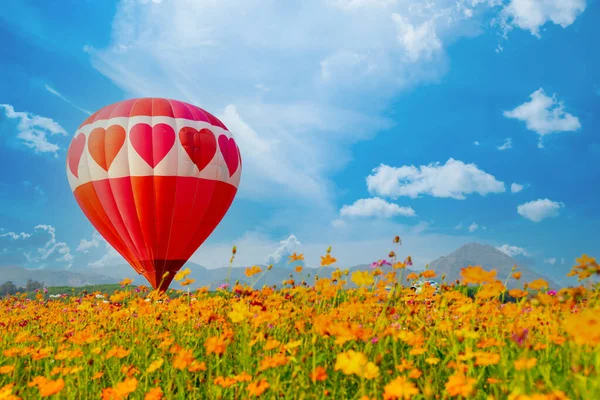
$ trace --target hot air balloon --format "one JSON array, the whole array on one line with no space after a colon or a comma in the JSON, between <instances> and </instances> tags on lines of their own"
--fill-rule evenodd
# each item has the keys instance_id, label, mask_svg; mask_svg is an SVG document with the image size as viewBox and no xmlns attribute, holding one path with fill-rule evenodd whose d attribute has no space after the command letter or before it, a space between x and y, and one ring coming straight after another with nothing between
<instances>
[{"instance_id":1,"label":"hot air balloon","mask_svg":"<svg viewBox=\"0 0 600 400\"><path fill-rule=\"evenodd\" d=\"M77 130L68 149L66 167L68 180L77 203L99 233L137 272L145 277L154 289L166 290L177 272L209 236L224 217L235 197L241 176L242 164L240 151L232 134L221 121L207 111L185 102L161 98L135 98L109 105L90 116Z\"/></svg>"}]
</instances>

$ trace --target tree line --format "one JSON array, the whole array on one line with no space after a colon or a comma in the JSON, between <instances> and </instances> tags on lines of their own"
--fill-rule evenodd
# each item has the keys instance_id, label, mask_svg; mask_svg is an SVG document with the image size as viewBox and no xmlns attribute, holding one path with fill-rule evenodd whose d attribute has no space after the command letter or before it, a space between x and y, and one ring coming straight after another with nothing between
<instances>
[{"instance_id":1,"label":"tree line","mask_svg":"<svg viewBox=\"0 0 600 400\"><path fill-rule=\"evenodd\" d=\"M0 297L9 295L13 295L17 293L32 292L39 289L39 290L43 289L43 283L42 283L29 279L24 287L20 287L16 285L12 282L8 281L0 285Z\"/></svg>"}]
</instances>

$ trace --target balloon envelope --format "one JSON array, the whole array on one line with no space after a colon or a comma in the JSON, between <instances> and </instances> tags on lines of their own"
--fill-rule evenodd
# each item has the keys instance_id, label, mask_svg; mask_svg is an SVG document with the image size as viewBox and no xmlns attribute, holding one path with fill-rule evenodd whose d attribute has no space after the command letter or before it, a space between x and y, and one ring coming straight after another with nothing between
<instances>
[{"instance_id":1,"label":"balloon envelope","mask_svg":"<svg viewBox=\"0 0 600 400\"><path fill-rule=\"evenodd\" d=\"M235 197L241 176L241 155L233 136L221 121L206 111L181 101L159 98L140 98L127 100L107 106L93 114L79 127L72 140L67 155L67 177L77 203L95 228L138 273L144 275L153 288L164 290L169 286L175 274L213 231L223 218Z\"/></svg>"}]
</instances>

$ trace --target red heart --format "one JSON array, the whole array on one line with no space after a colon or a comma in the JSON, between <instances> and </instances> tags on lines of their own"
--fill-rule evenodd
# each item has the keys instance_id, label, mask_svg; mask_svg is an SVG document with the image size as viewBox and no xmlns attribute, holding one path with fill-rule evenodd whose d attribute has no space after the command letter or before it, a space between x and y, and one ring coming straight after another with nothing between
<instances>
[{"instance_id":1,"label":"red heart","mask_svg":"<svg viewBox=\"0 0 600 400\"><path fill-rule=\"evenodd\" d=\"M74 176L78 178L78 168L79 164L83 151L85 147L86 138L84 134L80 133L75 139L73 139L68 150L67 158L69 167Z\"/></svg>"},{"instance_id":2,"label":"red heart","mask_svg":"<svg viewBox=\"0 0 600 400\"><path fill-rule=\"evenodd\" d=\"M88 147L91 157L107 172L112 163L121 149L124 143L126 134L124 128L118 125L111 125L106 131L102 128L97 128L92 131L89 137L88 143Z\"/></svg>"},{"instance_id":3,"label":"red heart","mask_svg":"<svg viewBox=\"0 0 600 400\"><path fill-rule=\"evenodd\" d=\"M182 145L191 159L201 172L206 167L213 158L216 152L217 143L214 134L208 129L197 130L191 127L183 127L178 134Z\"/></svg>"},{"instance_id":4,"label":"red heart","mask_svg":"<svg viewBox=\"0 0 600 400\"><path fill-rule=\"evenodd\" d=\"M225 161L228 168L230 177L234 174L237 169L238 165L238 154L237 147L233 138L229 138L225 135L221 135L218 140L220 149Z\"/></svg>"},{"instance_id":5,"label":"red heart","mask_svg":"<svg viewBox=\"0 0 600 400\"><path fill-rule=\"evenodd\" d=\"M130 140L134 148L143 159L153 168L160 163L172 148L175 142L175 134L174 130L170 125L162 123L157 124L152 127L145 123L140 123L133 126L130 131Z\"/></svg>"}]
</instances>

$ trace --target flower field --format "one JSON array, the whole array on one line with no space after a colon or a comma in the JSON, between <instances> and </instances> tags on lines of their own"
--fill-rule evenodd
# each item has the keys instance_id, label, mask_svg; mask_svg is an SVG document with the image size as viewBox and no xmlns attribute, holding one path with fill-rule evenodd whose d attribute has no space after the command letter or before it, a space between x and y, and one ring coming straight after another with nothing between
<instances>
[{"instance_id":1,"label":"flower field","mask_svg":"<svg viewBox=\"0 0 600 400\"><path fill-rule=\"evenodd\" d=\"M592 275L600 275L600 268L594 259L583 255L571 272L583 282L577 287L554 291L542 280L520 284L522 289L505 290L507 283L496 280L495 272L475 266L462 269L460 282L445 283L430 270L404 275L409 259L399 263L390 253L393 272L383 273L376 264L368 271L349 273L338 267L329 249L317 274L319 278L310 284L290 279L275 289L228 284L216 291L186 289L193 281L193 273L186 269L175 277L181 289L160 293L122 281L122 288L111 294L49 296L40 291L34 299L14 295L0 301L0 399L33 399L49 397L59 399L242 399L246 398L283 399L382 399L467 398L490 399L600 399L600 308L598 287L586 283ZM426 284L419 294L410 289L411 282L423 278L442 281L436 292ZM255 265L245 271L250 279L270 272ZM291 261L303 259L301 254L293 254ZM510 279L519 280L518 269ZM348 288L351 281L359 288Z\"/></svg>"}]
</instances>

